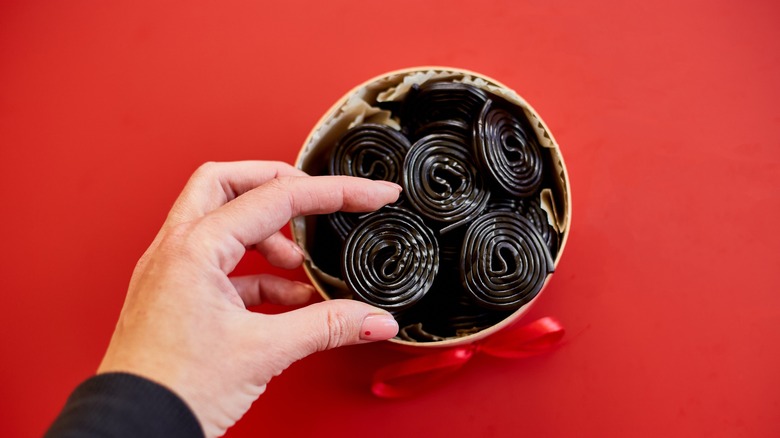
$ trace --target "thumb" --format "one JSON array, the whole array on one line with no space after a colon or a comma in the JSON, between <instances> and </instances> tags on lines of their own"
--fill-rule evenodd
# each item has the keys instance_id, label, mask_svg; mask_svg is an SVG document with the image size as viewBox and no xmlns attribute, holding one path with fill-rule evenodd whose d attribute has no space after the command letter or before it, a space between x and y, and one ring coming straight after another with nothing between
<instances>
[{"instance_id":1,"label":"thumb","mask_svg":"<svg viewBox=\"0 0 780 438\"><path fill-rule=\"evenodd\" d=\"M340 299L316 303L299 309L273 316L280 327L284 327L284 336L288 341L289 353L293 355L293 360L298 360L313 353L342 346L390 339L398 333L398 324L390 313L359 301Z\"/></svg>"}]
</instances>

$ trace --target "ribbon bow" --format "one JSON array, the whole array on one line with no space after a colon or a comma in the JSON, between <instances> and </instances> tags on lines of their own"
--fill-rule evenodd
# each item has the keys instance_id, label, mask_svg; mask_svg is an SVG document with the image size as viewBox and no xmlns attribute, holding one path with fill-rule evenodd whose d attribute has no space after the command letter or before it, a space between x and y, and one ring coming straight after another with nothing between
<instances>
[{"instance_id":1,"label":"ribbon bow","mask_svg":"<svg viewBox=\"0 0 780 438\"><path fill-rule=\"evenodd\" d=\"M507 358L521 358L533 356L549 351L556 347L565 334L565 328L553 317L543 317L528 324L508 329L482 340L468 345L451 348L382 367L374 373L371 389L374 395L383 398L398 398L410 396L423 392L466 364L476 353L480 352L494 357Z\"/></svg>"}]
</instances>

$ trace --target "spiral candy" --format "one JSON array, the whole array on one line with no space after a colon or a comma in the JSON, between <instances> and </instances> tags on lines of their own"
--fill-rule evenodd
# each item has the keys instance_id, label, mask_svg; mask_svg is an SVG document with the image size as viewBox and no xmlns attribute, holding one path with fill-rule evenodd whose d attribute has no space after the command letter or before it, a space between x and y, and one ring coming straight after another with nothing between
<instances>
[{"instance_id":1,"label":"spiral candy","mask_svg":"<svg viewBox=\"0 0 780 438\"><path fill-rule=\"evenodd\" d=\"M410 149L406 157L402 182L407 199L410 205L423 216L433 221L444 223L443 233L475 217L484 209L490 194L472 161L468 148L462 138L449 134L432 134L417 141Z\"/></svg>"},{"instance_id":2,"label":"spiral candy","mask_svg":"<svg viewBox=\"0 0 780 438\"><path fill-rule=\"evenodd\" d=\"M317 243L316 266L329 276L324 287L329 297L351 297L391 312L401 327L397 338L409 342L436 342L470 335L492 327L537 297L553 268L560 237L540 204L541 189L553 189L554 175L549 174L547 155L521 106L499 93L460 82L428 81L396 94L394 100L372 101L388 113L400 131L386 125L360 122L359 115L345 112L344 125L353 124L333 145L326 163L327 173L395 182L404 188L398 201L370 214L337 212L318 219ZM332 257L333 247L341 247L341 257Z\"/></svg>"},{"instance_id":3,"label":"spiral candy","mask_svg":"<svg viewBox=\"0 0 780 438\"><path fill-rule=\"evenodd\" d=\"M453 120L458 121L470 126L475 117L487 99L487 94L479 88L464 83L440 82L429 82L421 85L417 88L413 88L405 100L403 118L410 134L416 134L417 130L434 121Z\"/></svg>"},{"instance_id":4,"label":"spiral candy","mask_svg":"<svg viewBox=\"0 0 780 438\"><path fill-rule=\"evenodd\" d=\"M471 125L459 120L441 120L432 122L431 122L419 128L416 133L416 138L418 139L431 134L450 134L461 138L465 144L471 144L472 130Z\"/></svg>"},{"instance_id":5,"label":"spiral candy","mask_svg":"<svg viewBox=\"0 0 780 438\"><path fill-rule=\"evenodd\" d=\"M529 126L511 113L495 104L490 100L486 100L474 127L474 142L475 154L482 170L487 174L491 176L493 181L504 190L513 195L521 197L527 197L538 191L542 181L543 169L543 163L540 148Z\"/></svg>"},{"instance_id":6,"label":"spiral candy","mask_svg":"<svg viewBox=\"0 0 780 438\"><path fill-rule=\"evenodd\" d=\"M376 180L383 180L400 183L404 158L410 146L408 139L401 133L385 125L367 123L360 125L349 130L340 138L331 155L329 171L331 175L341 175L361 177Z\"/></svg>"},{"instance_id":7,"label":"spiral candy","mask_svg":"<svg viewBox=\"0 0 780 438\"><path fill-rule=\"evenodd\" d=\"M425 225L420 217L408 210L396 207L386 207L366 217L355 227L347 238L342 253L342 269L348 288L361 300L380 308L396 313L403 311L417 302L427 293L433 283L439 268L439 254L437 242L432 231Z\"/></svg>"},{"instance_id":8,"label":"spiral candy","mask_svg":"<svg viewBox=\"0 0 780 438\"><path fill-rule=\"evenodd\" d=\"M461 253L462 261L460 268L460 275L463 285L476 303L484 307L499 310L512 310L520 307L535 297L541 289L548 274L554 271L553 260L549 250L534 226L528 219L513 213L500 211L485 214L474 221L467 230Z\"/></svg>"}]
</instances>

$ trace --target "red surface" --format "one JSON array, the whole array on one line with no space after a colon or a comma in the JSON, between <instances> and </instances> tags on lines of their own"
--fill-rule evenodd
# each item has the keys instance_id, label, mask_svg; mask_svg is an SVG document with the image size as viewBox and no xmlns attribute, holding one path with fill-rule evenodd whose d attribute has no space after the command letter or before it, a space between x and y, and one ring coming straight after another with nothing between
<instances>
[{"instance_id":1,"label":"red surface","mask_svg":"<svg viewBox=\"0 0 780 438\"><path fill-rule=\"evenodd\" d=\"M3 436L39 436L58 412L69 392L95 369L108 342L135 261L150 241L188 175L205 160L268 159L293 160L306 134L324 111L349 88L377 74L410 65L441 64L477 70L510 85L534 105L559 140L570 172L574 211L570 241L553 282L528 317L555 315L568 327L567 343L551 355L514 361L478 357L461 370L453 382L411 401L375 400L366 390L373 368L406 356L376 345L323 353L297 364L281 375L228 436L660 436L779 436L780 391L780 282L777 219L780 214L780 6L771 1L567 2L338 1L318 2L135 2L3 2L0 6L0 122L2 213L0 267L4 304L0 306L1 398ZM255 257L241 266L246 272L268 269Z\"/></svg>"}]
</instances>

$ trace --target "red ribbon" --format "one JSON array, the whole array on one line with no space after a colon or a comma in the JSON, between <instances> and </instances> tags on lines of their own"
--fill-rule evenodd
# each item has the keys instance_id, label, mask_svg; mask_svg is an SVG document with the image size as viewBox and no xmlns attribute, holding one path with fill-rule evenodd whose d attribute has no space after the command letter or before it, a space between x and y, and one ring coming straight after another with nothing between
<instances>
[{"instance_id":1,"label":"red ribbon","mask_svg":"<svg viewBox=\"0 0 780 438\"><path fill-rule=\"evenodd\" d=\"M376 396L384 398L397 398L406 397L421 393L433 386L464 365L478 352L501 358L524 358L544 353L556 347L565 334L565 328L553 317L543 317L526 325L510 328L477 342L467 345L452 348L406 360L380 368L373 376L372 391Z\"/></svg>"}]
</instances>

